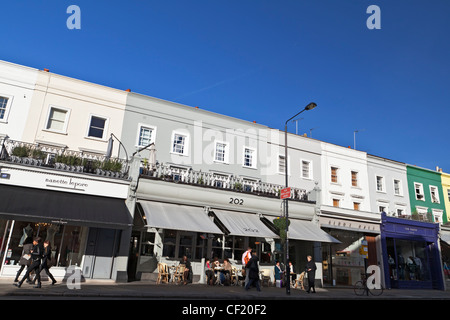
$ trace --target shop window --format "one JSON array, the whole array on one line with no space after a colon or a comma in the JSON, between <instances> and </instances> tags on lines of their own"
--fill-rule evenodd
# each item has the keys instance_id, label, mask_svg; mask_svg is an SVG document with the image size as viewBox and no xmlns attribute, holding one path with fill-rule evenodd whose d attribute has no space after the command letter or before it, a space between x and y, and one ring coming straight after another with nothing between
<instances>
[{"instance_id":1,"label":"shop window","mask_svg":"<svg viewBox=\"0 0 450 320\"><path fill-rule=\"evenodd\" d=\"M141 253L139 253L143 256L153 256L154 254L155 232L143 232L142 238Z\"/></svg>"},{"instance_id":2,"label":"shop window","mask_svg":"<svg viewBox=\"0 0 450 320\"><path fill-rule=\"evenodd\" d=\"M428 265L427 242L419 241L406 240L387 238L387 247L389 271L392 280L407 281L428 281L431 279L430 274L430 266Z\"/></svg>"},{"instance_id":3,"label":"shop window","mask_svg":"<svg viewBox=\"0 0 450 320\"><path fill-rule=\"evenodd\" d=\"M67 225L63 226L57 224L14 221L8 221L2 220L1 226L6 226L8 230L2 227L1 234L7 238L12 227L11 236L9 240L9 246L6 250L5 264L13 265L17 264L22 252L22 247L28 236L29 238L40 237L43 241L48 240L52 249L52 264L59 267L80 266L81 264L88 233L88 227L72 226Z\"/></svg>"},{"instance_id":4,"label":"shop window","mask_svg":"<svg viewBox=\"0 0 450 320\"><path fill-rule=\"evenodd\" d=\"M164 230L163 249L163 256L171 258L175 258L176 241L177 233L175 230L166 230L168 229Z\"/></svg>"}]
</instances>

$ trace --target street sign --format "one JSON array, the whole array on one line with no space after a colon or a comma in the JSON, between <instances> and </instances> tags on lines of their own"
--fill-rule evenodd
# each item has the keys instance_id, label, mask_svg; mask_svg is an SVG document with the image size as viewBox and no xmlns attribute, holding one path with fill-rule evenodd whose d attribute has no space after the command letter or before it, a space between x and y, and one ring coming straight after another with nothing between
<instances>
[{"instance_id":1,"label":"street sign","mask_svg":"<svg viewBox=\"0 0 450 320\"><path fill-rule=\"evenodd\" d=\"M283 199L290 198L291 194L291 188L289 187L287 188L285 188L281 190L280 195L280 199Z\"/></svg>"}]
</instances>

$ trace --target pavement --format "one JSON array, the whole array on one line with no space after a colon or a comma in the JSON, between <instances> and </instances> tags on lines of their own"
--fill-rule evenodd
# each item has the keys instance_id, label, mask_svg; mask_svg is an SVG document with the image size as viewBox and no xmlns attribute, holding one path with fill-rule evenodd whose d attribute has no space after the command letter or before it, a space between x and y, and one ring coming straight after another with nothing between
<instances>
[{"instance_id":1,"label":"pavement","mask_svg":"<svg viewBox=\"0 0 450 320\"><path fill-rule=\"evenodd\" d=\"M110 300L119 299L123 300L127 299L172 300L200 301L211 300L219 300L234 301L238 300L279 301L320 300L419 300L450 300L450 288L445 291L439 290L415 290L395 289L385 290L381 296L356 296L352 288L342 287L317 288L315 293L307 293L302 290L292 288L289 296L284 288L268 287L264 286L259 293L254 287L247 291L242 286L208 286L204 284L194 283L186 285L180 285L163 283L158 285L153 281L140 281L124 283L118 283L112 280L87 280L78 284L69 282L58 282L52 286L50 281L43 281L41 288L35 288L29 284L25 283L19 288L13 285L13 279L0 279L0 300L27 299L38 297L42 299L97 299Z\"/></svg>"}]
</instances>

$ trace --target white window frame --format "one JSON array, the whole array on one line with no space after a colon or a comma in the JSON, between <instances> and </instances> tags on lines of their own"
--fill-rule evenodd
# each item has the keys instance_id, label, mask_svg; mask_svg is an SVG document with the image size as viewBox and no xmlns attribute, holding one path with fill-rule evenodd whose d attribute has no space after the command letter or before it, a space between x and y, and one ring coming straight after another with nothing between
<instances>
[{"instance_id":1,"label":"white window frame","mask_svg":"<svg viewBox=\"0 0 450 320\"><path fill-rule=\"evenodd\" d=\"M285 175L287 171L289 175L289 171L288 169L289 165L289 156L286 164L286 161L285 154L278 154L277 157L277 161L276 166L277 164L277 170L278 174L280 174ZM282 157L283 158L284 168L285 171L281 171L280 165L280 161ZM287 163L287 168L286 166Z\"/></svg>"},{"instance_id":2,"label":"white window frame","mask_svg":"<svg viewBox=\"0 0 450 320\"><path fill-rule=\"evenodd\" d=\"M433 221L440 224L443 224L443 210L434 209L430 210L432 211Z\"/></svg>"},{"instance_id":3,"label":"white window frame","mask_svg":"<svg viewBox=\"0 0 450 320\"><path fill-rule=\"evenodd\" d=\"M414 187L415 199L421 201L425 201L425 195L423 185L422 183L415 182L413 183ZM420 199L418 198L418 194L416 190L416 184L419 188L419 191L422 191L419 193L422 197L422 199Z\"/></svg>"},{"instance_id":4,"label":"white window frame","mask_svg":"<svg viewBox=\"0 0 450 320\"><path fill-rule=\"evenodd\" d=\"M173 131L172 133L170 145L170 153L173 154L183 156L188 156L189 154L189 150L190 136L187 132L179 131ZM184 138L183 151L182 153L174 151L174 140L176 135L185 137Z\"/></svg>"},{"instance_id":5,"label":"white window frame","mask_svg":"<svg viewBox=\"0 0 450 320\"><path fill-rule=\"evenodd\" d=\"M6 102L4 117L1 119L0 120L1 123L7 123L8 121L9 115L11 108L11 107L13 100L13 96L5 94L0 93L0 97L2 97L8 99L7 104Z\"/></svg>"},{"instance_id":6,"label":"white window frame","mask_svg":"<svg viewBox=\"0 0 450 320\"><path fill-rule=\"evenodd\" d=\"M350 177L351 181L350 180L351 184L351 187L354 188L359 188L360 186L359 175L359 171L355 170L351 170L350 173L351 173ZM356 186L353 185L353 173L357 174L356 175Z\"/></svg>"},{"instance_id":7,"label":"white window frame","mask_svg":"<svg viewBox=\"0 0 450 320\"><path fill-rule=\"evenodd\" d=\"M44 130L47 131L57 133L67 134L67 129L71 111L71 109L54 105L49 105L47 112L46 123L45 121ZM62 130L58 130L54 129L48 127L50 119L51 111L54 109L61 110L66 112L65 118ZM88 126L88 130L89 132L89 128Z\"/></svg>"},{"instance_id":8,"label":"white window frame","mask_svg":"<svg viewBox=\"0 0 450 320\"><path fill-rule=\"evenodd\" d=\"M332 165L330 167L329 178L330 176L330 183L333 184L340 184L340 168L338 166ZM332 179L333 172L333 168L336 169L336 180L335 183Z\"/></svg>"},{"instance_id":9,"label":"white window frame","mask_svg":"<svg viewBox=\"0 0 450 320\"><path fill-rule=\"evenodd\" d=\"M214 162L219 163L229 164L229 143L225 141L220 141L216 140L214 146ZM218 153L218 144L223 145L223 159L218 159L217 157Z\"/></svg>"},{"instance_id":10,"label":"white window frame","mask_svg":"<svg viewBox=\"0 0 450 320\"><path fill-rule=\"evenodd\" d=\"M402 180L398 179L395 179L394 177L393 181L394 195L399 196L403 196L403 189ZM396 180L398 183L398 194L396 191Z\"/></svg>"},{"instance_id":11,"label":"white window frame","mask_svg":"<svg viewBox=\"0 0 450 320\"><path fill-rule=\"evenodd\" d=\"M107 134L109 126L109 117L101 116L103 115L94 114L90 114L89 117L86 133L86 138L91 139L105 141L107 140L108 136ZM89 136L90 126L91 128L91 122L93 117L100 118L105 120L105 124L103 130L102 138L95 137L93 136Z\"/></svg>"},{"instance_id":12,"label":"white window frame","mask_svg":"<svg viewBox=\"0 0 450 320\"><path fill-rule=\"evenodd\" d=\"M313 180L313 165L312 167L313 162L310 160L305 159L301 159L300 161L300 165L301 177L303 179L309 180ZM308 165L308 176L305 176L304 173L303 167L304 163L307 163Z\"/></svg>"},{"instance_id":13,"label":"white window frame","mask_svg":"<svg viewBox=\"0 0 450 320\"><path fill-rule=\"evenodd\" d=\"M384 176L376 175L375 178L375 183L376 191L379 192L386 193L385 181L385 177ZM381 190L379 189L378 178L381 178Z\"/></svg>"},{"instance_id":14,"label":"white window frame","mask_svg":"<svg viewBox=\"0 0 450 320\"><path fill-rule=\"evenodd\" d=\"M449 201L450 203L450 189L447 189L448 202Z\"/></svg>"},{"instance_id":15,"label":"white window frame","mask_svg":"<svg viewBox=\"0 0 450 320\"><path fill-rule=\"evenodd\" d=\"M142 128L146 128L151 130L152 131L151 138L149 144L154 143L155 143L156 139L156 132L157 128L155 126L149 125L143 123L139 123L137 128L136 145L135 145L137 148L146 146L148 144L140 144L140 136Z\"/></svg>"},{"instance_id":16,"label":"white window frame","mask_svg":"<svg viewBox=\"0 0 450 320\"><path fill-rule=\"evenodd\" d=\"M429 185L430 193L430 198L432 203L435 203L440 204L439 190L438 187L431 185ZM435 191L435 194L436 202L433 198L433 194L432 189L436 190Z\"/></svg>"},{"instance_id":17,"label":"white window frame","mask_svg":"<svg viewBox=\"0 0 450 320\"><path fill-rule=\"evenodd\" d=\"M257 167L257 150L254 148L246 146L244 146L243 149L243 167L247 168L256 169ZM248 165L246 165L246 150L250 150L251 152L251 161L250 166Z\"/></svg>"}]
</instances>

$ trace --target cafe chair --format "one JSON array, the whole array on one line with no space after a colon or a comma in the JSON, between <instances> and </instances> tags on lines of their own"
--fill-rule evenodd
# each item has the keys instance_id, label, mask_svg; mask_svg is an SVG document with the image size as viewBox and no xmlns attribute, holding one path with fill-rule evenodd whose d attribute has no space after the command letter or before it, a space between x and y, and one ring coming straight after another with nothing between
<instances>
[{"instance_id":1,"label":"cafe chair","mask_svg":"<svg viewBox=\"0 0 450 320\"><path fill-rule=\"evenodd\" d=\"M185 265L183 264L179 264L176 269L174 275L174 282L178 284L183 282L184 278Z\"/></svg>"},{"instance_id":2,"label":"cafe chair","mask_svg":"<svg viewBox=\"0 0 450 320\"><path fill-rule=\"evenodd\" d=\"M167 283L168 283L169 279L169 274L167 270L167 264L163 263L158 263L158 277L156 283L156 284L160 284L164 282Z\"/></svg>"},{"instance_id":3,"label":"cafe chair","mask_svg":"<svg viewBox=\"0 0 450 320\"><path fill-rule=\"evenodd\" d=\"M293 288L297 289L298 288L302 290L305 290L304 286L304 282L305 272L302 272L298 277L296 280L295 287Z\"/></svg>"},{"instance_id":4,"label":"cafe chair","mask_svg":"<svg viewBox=\"0 0 450 320\"><path fill-rule=\"evenodd\" d=\"M268 288L270 285L270 270L268 269L262 269L261 272L261 285L264 286L264 283L267 283Z\"/></svg>"}]
</instances>

